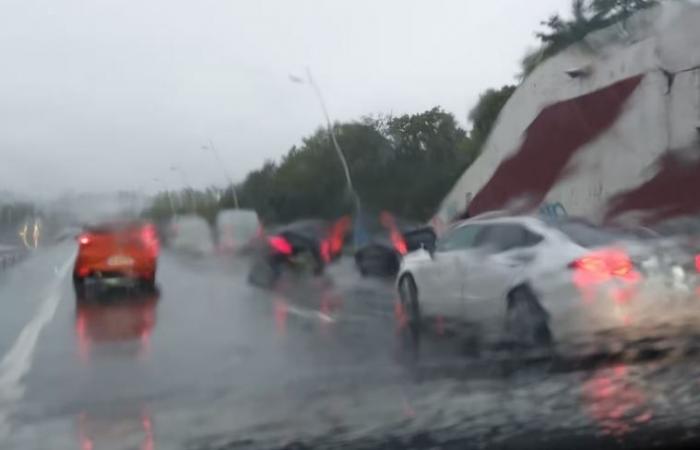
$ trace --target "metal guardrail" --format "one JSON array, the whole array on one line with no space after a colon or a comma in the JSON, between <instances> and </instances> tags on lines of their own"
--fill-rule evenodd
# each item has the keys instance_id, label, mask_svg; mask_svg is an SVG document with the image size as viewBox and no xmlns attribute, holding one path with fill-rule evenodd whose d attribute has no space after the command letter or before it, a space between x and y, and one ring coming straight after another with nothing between
<instances>
[{"instance_id":1,"label":"metal guardrail","mask_svg":"<svg viewBox=\"0 0 700 450\"><path fill-rule=\"evenodd\" d=\"M26 252L22 249L17 247L13 247L0 245L0 273L18 262L25 256Z\"/></svg>"}]
</instances>

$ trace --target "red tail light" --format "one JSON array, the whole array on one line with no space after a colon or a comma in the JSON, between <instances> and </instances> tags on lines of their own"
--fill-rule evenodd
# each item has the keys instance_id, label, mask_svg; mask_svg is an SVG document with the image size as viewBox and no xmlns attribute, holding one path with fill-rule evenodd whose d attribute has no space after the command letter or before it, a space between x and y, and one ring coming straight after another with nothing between
<instances>
[{"instance_id":1,"label":"red tail light","mask_svg":"<svg viewBox=\"0 0 700 450\"><path fill-rule=\"evenodd\" d=\"M602 282L606 281L613 278L619 278L628 281L638 281L639 274L635 271L634 266L629 256L625 251L617 249L605 249L593 252L571 263L570 266L576 270L575 278L578 283L583 285Z\"/></svg>"},{"instance_id":2,"label":"red tail light","mask_svg":"<svg viewBox=\"0 0 700 450\"><path fill-rule=\"evenodd\" d=\"M695 258L695 267L697 272L700 273L700 255L696 255Z\"/></svg>"},{"instance_id":3,"label":"red tail light","mask_svg":"<svg viewBox=\"0 0 700 450\"><path fill-rule=\"evenodd\" d=\"M140 236L144 244L155 253L158 253L159 249L159 243L156 230L153 225L149 225L142 228Z\"/></svg>"},{"instance_id":4,"label":"red tail light","mask_svg":"<svg viewBox=\"0 0 700 450\"><path fill-rule=\"evenodd\" d=\"M408 251L407 246L403 237L400 232L396 231L391 231L391 239L393 244L395 248L401 255L405 255Z\"/></svg>"},{"instance_id":5,"label":"red tail light","mask_svg":"<svg viewBox=\"0 0 700 450\"><path fill-rule=\"evenodd\" d=\"M390 234L390 238L394 247L399 254L404 255L409 252L408 251L404 238L402 234L397 227L396 222L394 218L391 214L384 210L380 215L380 221L382 225L389 229Z\"/></svg>"},{"instance_id":6,"label":"red tail light","mask_svg":"<svg viewBox=\"0 0 700 450\"><path fill-rule=\"evenodd\" d=\"M268 242L271 248L278 253L285 255L291 255L293 252L293 248L291 244L284 237L280 236L268 236Z\"/></svg>"},{"instance_id":7,"label":"red tail light","mask_svg":"<svg viewBox=\"0 0 700 450\"><path fill-rule=\"evenodd\" d=\"M329 263L331 260L331 244L329 240L323 240L321 243L320 250L321 256L325 263Z\"/></svg>"},{"instance_id":8,"label":"red tail light","mask_svg":"<svg viewBox=\"0 0 700 450\"><path fill-rule=\"evenodd\" d=\"M92 237L89 234L85 233L86 234L81 234L78 239L80 245L87 245L92 241Z\"/></svg>"}]
</instances>

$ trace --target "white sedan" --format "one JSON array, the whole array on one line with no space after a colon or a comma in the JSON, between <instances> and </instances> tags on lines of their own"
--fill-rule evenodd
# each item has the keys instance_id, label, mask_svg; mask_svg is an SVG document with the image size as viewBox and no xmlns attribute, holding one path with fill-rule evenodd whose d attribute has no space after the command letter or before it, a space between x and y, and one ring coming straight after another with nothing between
<instances>
[{"instance_id":1,"label":"white sedan","mask_svg":"<svg viewBox=\"0 0 700 450\"><path fill-rule=\"evenodd\" d=\"M399 318L416 343L425 320L434 318L447 322L453 321L477 329L477 336L485 340L510 341L528 345L546 345L569 334L587 333L620 327L630 322L629 306L636 301L634 292L642 280L631 255L641 247L632 241L626 241L618 235L606 232L580 221L564 221L553 226L533 216L468 219L456 225L437 241L434 251L422 249L404 256L397 280L400 301Z\"/></svg>"}]
</instances>

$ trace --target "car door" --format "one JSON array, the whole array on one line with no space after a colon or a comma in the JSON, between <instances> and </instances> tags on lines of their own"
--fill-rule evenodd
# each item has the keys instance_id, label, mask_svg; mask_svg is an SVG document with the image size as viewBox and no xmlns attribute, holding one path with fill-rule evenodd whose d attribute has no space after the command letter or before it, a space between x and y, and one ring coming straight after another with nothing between
<instances>
[{"instance_id":1,"label":"car door","mask_svg":"<svg viewBox=\"0 0 700 450\"><path fill-rule=\"evenodd\" d=\"M437 242L435 250L431 255L431 259L423 267L419 282L420 293L422 302L430 312L442 314L449 316L459 316L463 314L463 303L462 299L463 279L459 262L461 253L472 249L480 228L478 225L464 225L452 230Z\"/></svg>"},{"instance_id":2,"label":"car door","mask_svg":"<svg viewBox=\"0 0 700 450\"><path fill-rule=\"evenodd\" d=\"M463 254L460 263L464 281L463 295L466 315L476 320L486 320L502 314L505 310L503 301L509 289L512 288L527 267L535 258L534 247L543 240L542 236L530 230L524 225L517 223L494 223L484 227L476 238L475 251Z\"/></svg>"}]
</instances>

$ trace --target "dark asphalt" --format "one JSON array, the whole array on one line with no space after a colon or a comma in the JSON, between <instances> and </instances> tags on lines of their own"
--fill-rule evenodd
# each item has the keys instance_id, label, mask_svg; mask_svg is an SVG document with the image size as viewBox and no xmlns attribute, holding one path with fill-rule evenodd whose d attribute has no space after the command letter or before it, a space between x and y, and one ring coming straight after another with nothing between
<instances>
[{"instance_id":1,"label":"dark asphalt","mask_svg":"<svg viewBox=\"0 0 700 450\"><path fill-rule=\"evenodd\" d=\"M341 261L322 278L268 292L246 285L248 262L218 257L200 261L164 251L159 264L159 293L106 292L96 304L77 309L68 271L75 249L68 243L39 251L0 276L0 441L1 449L194 449L419 448L632 448L696 443L700 414L700 346L694 333L666 333L669 337L653 339L643 335L629 345L593 343L546 358L517 359L508 351L496 348L470 352L462 339L435 336L426 343L419 367L408 368L401 360L393 317L392 282L360 278L349 261Z\"/></svg>"}]
</instances>

